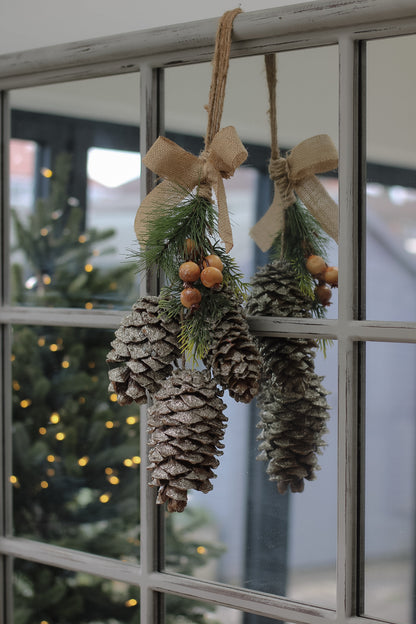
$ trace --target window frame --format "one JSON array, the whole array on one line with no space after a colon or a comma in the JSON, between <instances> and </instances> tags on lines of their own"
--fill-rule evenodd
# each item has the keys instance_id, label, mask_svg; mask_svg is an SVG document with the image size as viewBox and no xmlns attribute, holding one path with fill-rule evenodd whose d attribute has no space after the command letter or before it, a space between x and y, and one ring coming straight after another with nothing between
<instances>
[{"instance_id":1,"label":"window frame","mask_svg":"<svg viewBox=\"0 0 416 624\"><path fill-rule=\"evenodd\" d=\"M2 363L0 368L1 416L0 441L3 452L0 468L0 559L1 603L0 624L12 623L12 560L16 557L121 581L141 587L140 623L145 624L163 623L163 595L171 593L277 619L303 624L382 622L361 615L362 580L363 502L363 465L365 350L366 341L416 343L416 323L365 321L365 41L416 33L416 8L413 0L402 0L399 5L387 0L336 0L319 0L313 3L242 14L235 19L232 57L337 44L339 53L339 177L340 232L339 253L340 281L338 318L334 320L262 318L250 320L252 330L262 335L279 336L325 337L337 340L339 377L337 602L335 610L307 604L281 597L162 572L163 526L161 508L155 505L155 492L147 486L145 409L141 407L141 553L140 566L12 536L10 510L11 489L7 479L11 464L10 328L12 323L115 329L123 316L123 312L111 311L35 308L31 309L10 305L9 288L8 144L10 135L10 114L7 90L129 72L140 72L140 152L145 153L163 130L163 67L211 61L217 23L215 19L45 48L33 51L0 56L0 122L1 140L0 171L1 233L0 342ZM142 197L151 190L156 178L148 169L141 178ZM140 294L155 293L158 285L154 274L141 284Z\"/></svg>"}]
</instances>

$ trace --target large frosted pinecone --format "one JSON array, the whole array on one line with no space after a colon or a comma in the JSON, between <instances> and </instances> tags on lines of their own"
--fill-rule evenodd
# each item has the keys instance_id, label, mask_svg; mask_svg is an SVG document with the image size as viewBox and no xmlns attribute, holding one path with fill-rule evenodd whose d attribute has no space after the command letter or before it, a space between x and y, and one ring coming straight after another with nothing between
<instances>
[{"instance_id":1,"label":"large frosted pinecone","mask_svg":"<svg viewBox=\"0 0 416 624\"><path fill-rule=\"evenodd\" d=\"M222 393L207 371L195 371L176 369L154 396L154 402L148 411L149 441L149 468L152 478L150 485L158 487L157 503L161 504L167 502L168 511L183 511L187 503L187 490L194 489L206 493L212 489L211 479L216 476L213 471L219 464L217 456L222 454L223 445L221 441L224 436L227 419L223 412L226 406L220 397Z\"/></svg>"},{"instance_id":2,"label":"large frosted pinecone","mask_svg":"<svg viewBox=\"0 0 416 624\"><path fill-rule=\"evenodd\" d=\"M263 361L263 379L259 399L260 419L260 458L269 461L267 472L271 480L276 480L279 492L283 493L290 487L294 493L304 489L304 478L311 480L315 478L315 470L319 469L316 455L324 444L322 436L327 432L328 406L326 399L327 393L321 384L322 378L317 376L314 367L316 341L304 338L279 338L257 337L259 348ZM299 290L295 274L290 264L285 261L276 261L260 269L253 278L253 286L247 309L250 315L294 317L310 317L312 301Z\"/></svg>"},{"instance_id":3,"label":"large frosted pinecone","mask_svg":"<svg viewBox=\"0 0 416 624\"><path fill-rule=\"evenodd\" d=\"M251 335L245 314L241 305L235 300L231 309L226 312L222 318L215 326L213 330L211 345L204 361L206 367L212 367L213 375L221 386L229 391L230 396L238 402L248 403L258 394L261 374L261 360L257 345L254 339Z\"/></svg>"},{"instance_id":4,"label":"large frosted pinecone","mask_svg":"<svg viewBox=\"0 0 416 624\"><path fill-rule=\"evenodd\" d=\"M310 373L308 380L307 387L302 393L296 392L288 392L276 394L272 383L266 387L262 393L259 401L261 418L258 426L260 433L258 437L259 443L259 454L258 459L268 461L267 473L270 479L277 482L278 492L284 494L289 488L294 492L302 492L304 488L304 479L312 480L316 478L315 471L319 469L317 455L322 453L321 449L325 444L323 436L327 431L326 422L328 417L327 408L326 393L321 384L322 377L318 377L315 373Z\"/></svg>"},{"instance_id":5,"label":"large frosted pinecone","mask_svg":"<svg viewBox=\"0 0 416 624\"><path fill-rule=\"evenodd\" d=\"M158 306L158 296L145 296L138 299L132 307L132 311L125 316L119 328L115 333L115 338L111 343L112 349L107 356L107 361L110 365L109 376L110 381L109 392L117 392L117 400L120 405L129 404L134 401L139 404L147 403L146 391L152 394L158 390L163 382L173 371L172 362L181 355L177 339L180 328L176 321L163 318L160 314Z\"/></svg>"}]
</instances>

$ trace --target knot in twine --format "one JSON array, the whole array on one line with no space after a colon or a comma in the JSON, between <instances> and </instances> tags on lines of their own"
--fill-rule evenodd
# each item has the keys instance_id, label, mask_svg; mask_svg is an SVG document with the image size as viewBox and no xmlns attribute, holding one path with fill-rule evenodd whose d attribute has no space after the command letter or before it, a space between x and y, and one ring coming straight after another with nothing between
<instances>
[{"instance_id":1,"label":"knot in twine","mask_svg":"<svg viewBox=\"0 0 416 624\"><path fill-rule=\"evenodd\" d=\"M277 232L284 230L284 210L295 202L297 195L323 229L338 243L338 206L332 199L315 175L335 169L338 165L338 153L329 135L316 135L300 143L289 152L286 158L279 157L271 159L269 171L274 184L274 197L271 205L266 213L249 232L251 236L262 251L267 251L272 245Z\"/></svg>"},{"instance_id":2,"label":"knot in twine","mask_svg":"<svg viewBox=\"0 0 416 624\"><path fill-rule=\"evenodd\" d=\"M293 190L293 186L289 174L289 170L286 158L280 157L275 158L271 157L269 164L269 175L271 179L278 187L280 191L280 195L283 201L285 208L291 205L297 200Z\"/></svg>"},{"instance_id":3,"label":"knot in twine","mask_svg":"<svg viewBox=\"0 0 416 624\"><path fill-rule=\"evenodd\" d=\"M240 140L234 127L229 126L220 130L214 137L208 150L204 150L199 157L188 152L169 139L161 136L157 139L143 159L145 166L164 179L161 183L154 188L142 201L135 218L135 231L140 244L145 246L149 226L154 212L166 205L177 205L197 186L199 195L211 201L211 188L215 191L218 209L218 230L227 252L232 248L233 242L223 179L229 179L238 167L246 160L248 154Z\"/></svg>"}]
</instances>

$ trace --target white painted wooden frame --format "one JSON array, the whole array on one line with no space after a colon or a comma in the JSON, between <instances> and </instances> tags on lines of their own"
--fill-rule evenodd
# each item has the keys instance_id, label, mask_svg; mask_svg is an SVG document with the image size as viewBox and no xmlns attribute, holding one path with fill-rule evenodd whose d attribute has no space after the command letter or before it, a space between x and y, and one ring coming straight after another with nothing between
<instances>
[{"instance_id":1,"label":"white painted wooden frame","mask_svg":"<svg viewBox=\"0 0 416 624\"><path fill-rule=\"evenodd\" d=\"M257 318L251 320L252 329L262 335L287 336L315 336L335 338L338 344L339 384L337 601L335 610L308 605L281 597L160 572L162 545L161 524L152 489L147 487L145 418L142 418L141 523L141 562L139 566L11 536L9 473L11 464L10 329L11 323L116 328L123 314L118 312L13 307L9 305L8 141L9 135L9 110L6 90L113 74L140 71L141 150L144 154L162 129L163 67L206 61L212 58L217 20L208 20L0 56L0 91L1 168L0 173L1 233L0 344L3 351L0 381L1 411L0 441L3 451L0 467L0 547L3 606L0 610L0 624L12 624L11 585L12 558L17 557L125 582L142 588L140 624L158 624L163 621L160 597L165 593L172 593L299 624L382 622L373 618L358 617L360 576L359 545L362 534L359 511L362 492L359 450L362 431L361 404L364 375L363 344L367 341L386 341L416 343L416 323L378 322L364 320L365 281L364 268L365 217L364 190L365 135L364 130L365 40L416 33L416 5L414 0L320 0L299 5L238 15L235 21L232 50L233 57L328 45L339 45L339 135L340 229L339 262L340 270L339 317L335 320ZM152 186L154 177L148 172L142 178L144 195ZM155 280L150 276L144 287L148 293L156 290Z\"/></svg>"}]
</instances>

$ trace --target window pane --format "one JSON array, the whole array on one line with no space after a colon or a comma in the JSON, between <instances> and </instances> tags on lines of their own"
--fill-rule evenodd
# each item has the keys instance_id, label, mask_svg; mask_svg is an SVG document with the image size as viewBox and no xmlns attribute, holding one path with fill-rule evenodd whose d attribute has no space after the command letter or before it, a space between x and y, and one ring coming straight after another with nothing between
<instances>
[{"instance_id":1,"label":"window pane","mask_svg":"<svg viewBox=\"0 0 416 624\"><path fill-rule=\"evenodd\" d=\"M416 598L413 584L415 560L414 548L415 532L415 452L416 430L415 424L416 402L414 390L414 381L416 373L416 345L383 343L367 343L366 424L365 535L365 614L404 624L409 624L414 621Z\"/></svg>"},{"instance_id":2,"label":"window pane","mask_svg":"<svg viewBox=\"0 0 416 624\"><path fill-rule=\"evenodd\" d=\"M72 572L58 568L41 565L28 561L16 559L14 563L14 623L19 624L56 624L61 623L72 624L129 624L139 620L139 589L120 582L103 579L81 572Z\"/></svg>"},{"instance_id":3,"label":"window pane","mask_svg":"<svg viewBox=\"0 0 416 624\"><path fill-rule=\"evenodd\" d=\"M12 135L37 147L29 169L26 165L24 180L20 174L24 163L17 164L19 140L12 143L12 196L13 214L11 236L13 242L12 301L17 304L62 307L98 308L127 307L137 297L138 281L135 262L131 258L131 248L135 249L134 219L140 200L139 187L140 165L138 117L138 78L133 74L18 90L11 93L12 113ZM25 193L23 205L17 195Z\"/></svg>"},{"instance_id":4,"label":"window pane","mask_svg":"<svg viewBox=\"0 0 416 624\"><path fill-rule=\"evenodd\" d=\"M9 477L13 487L14 529L16 536L27 537L97 554L137 561L139 554L139 411L137 406L122 410L116 402L116 395L108 395L108 375L105 357L113 333L106 330L23 326L15 326L13 333L13 474Z\"/></svg>"},{"instance_id":5,"label":"window pane","mask_svg":"<svg viewBox=\"0 0 416 624\"><path fill-rule=\"evenodd\" d=\"M367 318L372 319L398 321L416 321L416 178L415 174L416 162L414 151L416 132L414 124L410 123L416 104L416 90L414 81L408 79L411 64L416 52L416 35L369 42L367 54L368 81L367 86L367 123L368 127L367 146L367 170Z\"/></svg>"},{"instance_id":6,"label":"window pane","mask_svg":"<svg viewBox=\"0 0 416 624\"><path fill-rule=\"evenodd\" d=\"M332 393L328 397L331 418L327 424L329 432L323 436L327 444L318 460L321 468L313 482L306 481L303 493L279 494L275 483L268 480L266 472L267 462L255 460L259 452L256 440L259 417L253 406L242 406L226 396L228 422L224 443L225 447L211 492L203 494L189 490L189 504L181 514L168 514L166 520L166 570L275 594L330 607L335 607L336 510L337 398L337 347L331 346L325 359L321 354L316 361L316 373L324 375L323 386Z\"/></svg>"},{"instance_id":7,"label":"window pane","mask_svg":"<svg viewBox=\"0 0 416 624\"><path fill-rule=\"evenodd\" d=\"M278 620L272 620L258 615L254 615L225 607L188 599L180 596L166 595L165 600L165 612L166 624L270 624L272 623L279 624Z\"/></svg>"},{"instance_id":8,"label":"window pane","mask_svg":"<svg viewBox=\"0 0 416 624\"><path fill-rule=\"evenodd\" d=\"M133 253L137 247L132 220L132 208L139 206L140 190L140 173L141 161L139 152L92 147L88 150L87 161L87 172L88 176L87 185L87 229L113 229L116 221L117 227L110 243L115 252L110 254L106 253L107 241L97 244L96 249L100 252L95 258L95 266L108 268L114 265L116 253L120 263L125 262L129 252Z\"/></svg>"}]
</instances>

